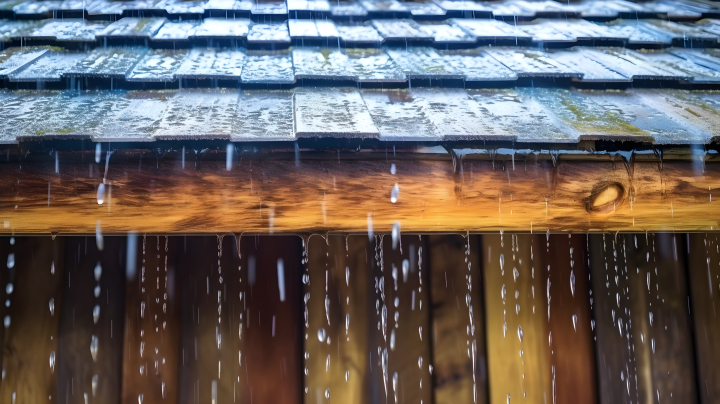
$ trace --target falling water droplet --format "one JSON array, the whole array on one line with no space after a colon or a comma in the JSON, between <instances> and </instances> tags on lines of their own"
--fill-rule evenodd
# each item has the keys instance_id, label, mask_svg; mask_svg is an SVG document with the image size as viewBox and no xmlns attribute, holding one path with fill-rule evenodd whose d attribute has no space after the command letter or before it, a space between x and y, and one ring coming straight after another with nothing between
<instances>
[{"instance_id":1,"label":"falling water droplet","mask_svg":"<svg viewBox=\"0 0 720 404\"><path fill-rule=\"evenodd\" d=\"M97 219L96 226L96 244L99 251L103 251L104 246L103 235L102 236L101 221Z\"/></svg>"},{"instance_id":2,"label":"falling water droplet","mask_svg":"<svg viewBox=\"0 0 720 404\"><path fill-rule=\"evenodd\" d=\"M143 404L143 398L144 398L142 393L138 395L138 404Z\"/></svg>"},{"instance_id":3,"label":"falling water droplet","mask_svg":"<svg viewBox=\"0 0 720 404\"><path fill-rule=\"evenodd\" d=\"M577 329L576 327L577 325L577 315L575 314L573 314L572 317L573 326L576 333Z\"/></svg>"},{"instance_id":4,"label":"falling water droplet","mask_svg":"<svg viewBox=\"0 0 720 404\"><path fill-rule=\"evenodd\" d=\"M655 353L655 342L654 338L651 338L651 342L652 352Z\"/></svg>"},{"instance_id":5,"label":"falling water droplet","mask_svg":"<svg viewBox=\"0 0 720 404\"><path fill-rule=\"evenodd\" d=\"M93 360L95 363L97 361L98 345L99 344L98 339L94 334L91 338L91 340L90 349Z\"/></svg>"},{"instance_id":6,"label":"falling water droplet","mask_svg":"<svg viewBox=\"0 0 720 404\"><path fill-rule=\"evenodd\" d=\"M14 287L12 283L8 283L6 286L6 293L9 295L13 293Z\"/></svg>"},{"instance_id":7,"label":"falling water droplet","mask_svg":"<svg viewBox=\"0 0 720 404\"><path fill-rule=\"evenodd\" d=\"M504 263L505 259L504 258L504 254L500 254L499 262L500 262L501 275L504 275Z\"/></svg>"},{"instance_id":8,"label":"falling water droplet","mask_svg":"<svg viewBox=\"0 0 720 404\"><path fill-rule=\"evenodd\" d=\"M391 201L392 203L396 203L399 197L399 187L397 183L396 183L393 188L391 192Z\"/></svg>"},{"instance_id":9,"label":"falling water droplet","mask_svg":"<svg viewBox=\"0 0 720 404\"><path fill-rule=\"evenodd\" d=\"M94 272L95 280L99 282L102 274L102 268L100 262L98 262L95 267L94 270Z\"/></svg>"},{"instance_id":10,"label":"falling water droplet","mask_svg":"<svg viewBox=\"0 0 720 404\"><path fill-rule=\"evenodd\" d=\"M402 270L403 278L403 282L406 283L408 279L409 269L409 261L408 259L404 259L402 263Z\"/></svg>"},{"instance_id":11,"label":"falling water droplet","mask_svg":"<svg viewBox=\"0 0 720 404\"><path fill-rule=\"evenodd\" d=\"M4 326L6 329L10 326L11 320L11 319L9 315L6 315L4 318Z\"/></svg>"},{"instance_id":12,"label":"falling water droplet","mask_svg":"<svg viewBox=\"0 0 720 404\"><path fill-rule=\"evenodd\" d=\"M93 397L96 396L97 389L98 385L99 377L96 373L95 375L93 375L91 383L92 395Z\"/></svg>"},{"instance_id":13,"label":"falling water droplet","mask_svg":"<svg viewBox=\"0 0 720 404\"><path fill-rule=\"evenodd\" d=\"M101 144L99 143L96 144L95 153L95 161L96 163L100 163L101 159Z\"/></svg>"},{"instance_id":14,"label":"falling water droplet","mask_svg":"<svg viewBox=\"0 0 720 404\"><path fill-rule=\"evenodd\" d=\"M522 342L524 334L521 326L518 326L518 330L517 330L519 341Z\"/></svg>"},{"instance_id":15,"label":"falling water droplet","mask_svg":"<svg viewBox=\"0 0 720 404\"><path fill-rule=\"evenodd\" d=\"M513 269L513 276L514 282L517 282L517 280L519 276L519 272L517 268L515 266Z\"/></svg>"},{"instance_id":16,"label":"falling water droplet","mask_svg":"<svg viewBox=\"0 0 720 404\"><path fill-rule=\"evenodd\" d=\"M49 359L49 365L52 373L54 373L55 363L55 359L56 359L55 355L55 351L51 351Z\"/></svg>"},{"instance_id":17,"label":"falling water droplet","mask_svg":"<svg viewBox=\"0 0 720 404\"><path fill-rule=\"evenodd\" d=\"M55 272L54 262L51 262L51 267L50 271L52 275L53 274L54 276Z\"/></svg>"},{"instance_id":18,"label":"falling water droplet","mask_svg":"<svg viewBox=\"0 0 720 404\"><path fill-rule=\"evenodd\" d=\"M392 175L395 175L396 173L396 166L395 164L391 164L391 166L390 171Z\"/></svg>"},{"instance_id":19,"label":"falling water droplet","mask_svg":"<svg viewBox=\"0 0 720 404\"><path fill-rule=\"evenodd\" d=\"M54 298L51 297L49 300L49 308L51 315L51 317L54 316L55 308L55 303Z\"/></svg>"},{"instance_id":20,"label":"falling water droplet","mask_svg":"<svg viewBox=\"0 0 720 404\"><path fill-rule=\"evenodd\" d=\"M330 390L328 387L325 391L325 398L328 399L330 398Z\"/></svg>"},{"instance_id":21,"label":"falling water droplet","mask_svg":"<svg viewBox=\"0 0 720 404\"><path fill-rule=\"evenodd\" d=\"M575 286L575 277L574 272L575 271L571 270L570 279L570 284L571 294L574 298Z\"/></svg>"},{"instance_id":22,"label":"falling water droplet","mask_svg":"<svg viewBox=\"0 0 720 404\"><path fill-rule=\"evenodd\" d=\"M105 185L102 183L101 182L98 186L97 193L97 201L98 205L102 205L104 203L105 193Z\"/></svg>"},{"instance_id":23,"label":"falling water droplet","mask_svg":"<svg viewBox=\"0 0 720 404\"><path fill-rule=\"evenodd\" d=\"M284 271L284 262L282 258L278 258L277 263L278 285L279 289L280 301L284 303L286 296L285 286Z\"/></svg>"},{"instance_id":24,"label":"falling water droplet","mask_svg":"<svg viewBox=\"0 0 720 404\"><path fill-rule=\"evenodd\" d=\"M100 286L98 284L94 289L94 295L97 299L100 296L101 290Z\"/></svg>"},{"instance_id":25,"label":"falling water droplet","mask_svg":"<svg viewBox=\"0 0 720 404\"><path fill-rule=\"evenodd\" d=\"M392 236L392 245L394 251L395 249L396 251L399 240L401 227L400 222L395 222L393 225L391 236Z\"/></svg>"},{"instance_id":26,"label":"falling water droplet","mask_svg":"<svg viewBox=\"0 0 720 404\"><path fill-rule=\"evenodd\" d=\"M422 368L423 360L422 356L419 356L418 361L418 366L421 370Z\"/></svg>"},{"instance_id":27,"label":"falling water droplet","mask_svg":"<svg viewBox=\"0 0 720 404\"><path fill-rule=\"evenodd\" d=\"M506 299L506 288L504 284L503 284L501 288L501 297L503 301L504 303Z\"/></svg>"},{"instance_id":28,"label":"falling water droplet","mask_svg":"<svg viewBox=\"0 0 720 404\"><path fill-rule=\"evenodd\" d=\"M12 237L10 239L10 245L15 245L15 239L16 238Z\"/></svg>"},{"instance_id":29,"label":"falling water droplet","mask_svg":"<svg viewBox=\"0 0 720 404\"><path fill-rule=\"evenodd\" d=\"M92 311L94 324L97 324L99 319L100 313L100 306L98 305L94 305L93 312Z\"/></svg>"},{"instance_id":30,"label":"falling water droplet","mask_svg":"<svg viewBox=\"0 0 720 404\"><path fill-rule=\"evenodd\" d=\"M15 257L14 253L9 253L7 259L7 268L10 269L14 267L15 263Z\"/></svg>"},{"instance_id":31,"label":"falling water droplet","mask_svg":"<svg viewBox=\"0 0 720 404\"><path fill-rule=\"evenodd\" d=\"M226 147L226 170L229 171L232 169L233 156L234 152L233 145L229 142Z\"/></svg>"},{"instance_id":32,"label":"falling water droplet","mask_svg":"<svg viewBox=\"0 0 720 404\"><path fill-rule=\"evenodd\" d=\"M651 327L653 324L653 313L651 312L649 312L649 321Z\"/></svg>"},{"instance_id":33,"label":"falling water droplet","mask_svg":"<svg viewBox=\"0 0 720 404\"><path fill-rule=\"evenodd\" d=\"M324 328L320 328L317 333L318 340L321 342L324 342L326 338L326 332Z\"/></svg>"},{"instance_id":34,"label":"falling water droplet","mask_svg":"<svg viewBox=\"0 0 720 404\"><path fill-rule=\"evenodd\" d=\"M391 330L390 341L390 347L391 351L394 351L395 347L395 329L393 329Z\"/></svg>"}]
</instances>

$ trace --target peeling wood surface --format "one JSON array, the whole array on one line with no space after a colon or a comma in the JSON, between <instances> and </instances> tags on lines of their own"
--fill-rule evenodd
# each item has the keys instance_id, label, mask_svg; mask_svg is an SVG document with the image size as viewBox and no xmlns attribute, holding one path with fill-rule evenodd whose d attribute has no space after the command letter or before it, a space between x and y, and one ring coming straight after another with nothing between
<instances>
[{"instance_id":1,"label":"peeling wood surface","mask_svg":"<svg viewBox=\"0 0 720 404\"><path fill-rule=\"evenodd\" d=\"M54 156L20 161L16 155L0 166L0 231L8 233L95 233L99 220L102 232L205 233L243 232L276 233L320 232L330 231L367 233L369 214L375 232L390 232L393 222L400 221L404 232L478 231L636 231L717 230L720 213L720 200L711 198L720 186L720 163L665 161L662 165L652 162L635 162L626 166L619 157L615 162L548 161L534 159L507 161L457 160L417 159L417 155L371 159L302 157L296 166L292 153L279 158L235 158L227 171L224 152L200 155L187 151L183 170L181 151L164 154L117 152L111 156L105 175L105 159L97 165L91 153L59 152L57 175ZM605 189L613 189L617 200L609 206ZM400 192L396 203L391 203L391 192L396 183ZM104 177L106 184L100 194L104 202L98 205L98 191ZM395 176L389 172L391 163L398 167ZM603 199L591 202L590 195L601 195Z\"/></svg>"}]
</instances>

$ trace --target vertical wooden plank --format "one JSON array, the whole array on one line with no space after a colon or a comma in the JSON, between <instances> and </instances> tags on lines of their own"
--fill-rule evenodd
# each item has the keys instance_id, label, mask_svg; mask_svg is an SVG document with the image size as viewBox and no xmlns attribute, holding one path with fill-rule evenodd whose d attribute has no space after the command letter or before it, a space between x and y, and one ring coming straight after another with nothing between
<instances>
[{"instance_id":1,"label":"vertical wooden plank","mask_svg":"<svg viewBox=\"0 0 720 404\"><path fill-rule=\"evenodd\" d=\"M696 358L699 381L698 385L700 402L704 404L715 404L720 403L720 341L720 301L720 244L718 234L691 234L685 235L688 267L696 352Z\"/></svg>"},{"instance_id":2,"label":"vertical wooden plank","mask_svg":"<svg viewBox=\"0 0 720 404\"><path fill-rule=\"evenodd\" d=\"M434 403L440 404L475 403L483 404L487 402L487 361L485 347L485 327L480 250L480 238L476 236L463 237L458 235L429 235L429 266L432 308L433 372L433 385Z\"/></svg>"},{"instance_id":3,"label":"vertical wooden plank","mask_svg":"<svg viewBox=\"0 0 720 404\"><path fill-rule=\"evenodd\" d=\"M557 404L595 403L597 399L595 360L590 302L589 272L586 256L586 235L553 234L536 238L540 257L542 278L547 280L545 293L549 293L550 300L548 346L550 350L550 360L553 395L553 402Z\"/></svg>"},{"instance_id":4,"label":"vertical wooden plank","mask_svg":"<svg viewBox=\"0 0 720 404\"><path fill-rule=\"evenodd\" d=\"M371 348L372 374L375 396L372 402L387 403L432 403L431 356L431 348L429 280L426 240L418 236L400 236L394 250L392 238L388 236L376 236L374 267L375 282L373 327L378 347Z\"/></svg>"},{"instance_id":5,"label":"vertical wooden plank","mask_svg":"<svg viewBox=\"0 0 720 404\"><path fill-rule=\"evenodd\" d=\"M127 258L136 263L136 271L129 270L126 288L125 319L123 358L122 404L156 403L161 402L172 404L177 402L178 387L179 345L179 318L178 295L175 285L175 269L173 265L168 265L168 257L174 257L177 251L168 249L168 236L141 236L134 240L128 237L129 249L136 248L137 253L135 259Z\"/></svg>"},{"instance_id":6,"label":"vertical wooden plank","mask_svg":"<svg viewBox=\"0 0 720 404\"><path fill-rule=\"evenodd\" d=\"M550 359L546 282L541 273L538 252L545 245L538 245L535 238L529 235L483 235L483 269L485 280L485 291L490 403L520 402L535 403L553 403L552 377Z\"/></svg>"},{"instance_id":7,"label":"vertical wooden plank","mask_svg":"<svg viewBox=\"0 0 720 404\"><path fill-rule=\"evenodd\" d=\"M240 237L240 254L235 237L178 237L177 266L181 271L182 317L180 392L180 403L239 403L262 402L297 404L301 399L301 375L300 320L301 316L300 281L301 240L297 237Z\"/></svg>"},{"instance_id":8,"label":"vertical wooden plank","mask_svg":"<svg viewBox=\"0 0 720 404\"><path fill-rule=\"evenodd\" d=\"M594 302L594 317L596 326L599 397L601 403L693 402L697 400L686 281L682 253L678 248L678 240L674 234L638 234L634 235L590 235L590 256Z\"/></svg>"},{"instance_id":9,"label":"vertical wooden plank","mask_svg":"<svg viewBox=\"0 0 720 404\"><path fill-rule=\"evenodd\" d=\"M304 289L308 314L305 344L305 403L324 403L331 402L351 404L363 404L371 402L371 374L368 353L378 345L375 336L373 288L372 264L367 257L371 247L367 236L329 236L325 238L313 235L309 238L307 271L304 279Z\"/></svg>"},{"instance_id":10,"label":"vertical wooden plank","mask_svg":"<svg viewBox=\"0 0 720 404\"><path fill-rule=\"evenodd\" d=\"M173 237L171 242L179 253L174 257L179 274L181 322L181 350L179 396L179 403L221 402L226 403L238 402L241 388L246 385L238 382L242 367L240 362L242 351L241 314L243 310L243 288L240 259L238 255L234 237Z\"/></svg>"},{"instance_id":11,"label":"vertical wooden plank","mask_svg":"<svg viewBox=\"0 0 720 404\"><path fill-rule=\"evenodd\" d=\"M63 305L55 308L61 316L57 361L58 377L58 396L60 402L81 404L104 403L111 404L120 402L122 363L124 308L125 290L125 237L104 237L104 250L99 251L94 238L82 237L65 237L65 276Z\"/></svg>"},{"instance_id":12,"label":"vertical wooden plank","mask_svg":"<svg viewBox=\"0 0 720 404\"><path fill-rule=\"evenodd\" d=\"M7 284L3 285L2 292L6 306L4 319L3 362L2 372L3 378L0 384L0 402L17 404L54 403L59 401L56 392L58 330L60 318L58 311L62 304L62 294L64 251L64 240L60 238L55 240L49 237L16 237L12 246L6 237L0 243L3 252L1 256L5 258L2 264L7 268ZM54 300L55 310L51 310L52 304Z\"/></svg>"},{"instance_id":13,"label":"vertical wooden plank","mask_svg":"<svg viewBox=\"0 0 720 404\"><path fill-rule=\"evenodd\" d=\"M268 236L264 237L241 237L242 268L247 268L247 307L243 317L244 322L243 335L245 349L242 353L244 370L241 375L240 382L245 377L246 388L244 397L238 402L257 403L297 404L302 402L302 328L301 270L302 240L295 236ZM279 279L278 260L283 262L283 281ZM281 284L284 291L284 298L281 298Z\"/></svg>"}]
</instances>

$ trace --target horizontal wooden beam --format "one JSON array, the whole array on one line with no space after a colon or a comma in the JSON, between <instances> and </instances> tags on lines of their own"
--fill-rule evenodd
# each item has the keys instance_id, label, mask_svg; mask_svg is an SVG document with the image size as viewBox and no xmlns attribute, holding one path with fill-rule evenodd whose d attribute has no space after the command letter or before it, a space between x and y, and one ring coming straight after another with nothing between
<instances>
[{"instance_id":1,"label":"horizontal wooden beam","mask_svg":"<svg viewBox=\"0 0 720 404\"><path fill-rule=\"evenodd\" d=\"M11 157L0 165L0 233L95 233L98 228L104 233L146 232L151 233L242 233L369 232L389 232L398 221L402 232L563 231L707 231L719 228L720 200L711 197L720 187L720 163L695 161L635 162L550 160L535 159L491 160L425 157L421 154L379 156L358 152L353 157L320 155L252 157L235 158L228 163L224 151L204 154L172 152L164 154L121 150L97 163L92 152L62 151L44 158ZM394 188L398 199L393 202Z\"/></svg>"}]
</instances>

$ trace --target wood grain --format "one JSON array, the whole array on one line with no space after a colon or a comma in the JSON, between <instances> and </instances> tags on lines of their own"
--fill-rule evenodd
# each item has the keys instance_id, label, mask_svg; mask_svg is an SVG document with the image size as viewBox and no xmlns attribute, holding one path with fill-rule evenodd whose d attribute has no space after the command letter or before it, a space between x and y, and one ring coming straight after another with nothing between
<instances>
[{"instance_id":1,"label":"wood grain","mask_svg":"<svg viewBox=\"0 0 720 404\"><path fill-rule=\"evenodd\" d=\"M309 240L307 272L308 280L304 285L304 293L307 298L308 327L305 331L309 337L305 340L306 366L305 385L307 389L305 403L329 402L352 404L362 404L371 402L372 381L368 354L376 349L378 342L375 338L376 321L373 294L372 262L367 259L373 250L367 236L330 236L326 237L312 236Z\"/></svg>"},{"instance_id":2,"label":"wood grain","mask_svg":"<svg viewBox=\"0 0 720 404\"><path fill-rule=\"evenodd\" d=\"M65 274L63 305L56 308L61 317L57 359L58 395L63 403L88 404L98 403L119 404L121 388L125 283L126 241L124 237L104 237L104 250L98 251L94 237L65 237ZM92 338L97 338L98 346L94 359L91 350ZM93 314L98 314L96 322ZM96 286L99 294L95 296ZM100 310L95 313L95 306ZM100 271L95 272L99 265Z\"/></svg>"},{"instance_id":3,"label":"wood grain","mask_svg":"<svg viewBox=\"0 0 720 404\"><path fill-rule=\"evenodd\" d=\"M103 232L208 233L248 232L269 233L318 232L367 232L370 213L375 231L389 232L396 221L400 221L405 232L472 231L615 231L707 231L719 229L720 199L710 197L720 186L720 164L710 160L703 166L687 161L667 160L661 165L655 162L637 161L627 167L620 162L559 160L555 166L550 160L502 161L433 159L409 152L390 159L363 152L344 159L329 158L324 154L305 154L297 167L293 157L280 154L257 157L247 153L226 171L224 152L207 151L182 168L179 152L166 152L162 156L151 152L118 151L110 157L106 176L104 164L96 164L88 152L59 152L59 174L55 174L53 157L33 155L22 161L0 162L0 231L8 233L94 233L99 219ZM624 192L611 209L594 210L588 198L611 186ZM104 204L97 204L98 187L106 179ZM391 202L390 194L396 183L400 191L396 204ZM390 174L390 163L397 164L397 174Z\"/></svg>"},{"instance_id":4,"label":"wood grain","mask_svg":"<svg viewBox=\"0 0 720 404\"><path fill-rule=\"evenodd\" d=\"M667 401L687 403L697 401L690 318L688 307L689 302L683 254L678 238L672 234L648 234L636 235L590 235L590 263L592 274L598 374L599 403L637 403Z\"/></svg>"},{"instance_id":5,"label":"wood grain","mask_svg":"<svg viewBox=\"0 0 720 404\"><path fill-rule=\"evenodd\" d=\"M434 403L440 404L475 403L484 404L488 401L487 380L487 360L485 348L485 327L480 248L480 237L476 236L463 237L458 235L429 235L429 265L431 286L433 353L433 383Z\"/></svg>"},{"instance_id":6,"label":"wood grain","mask_svg":"<svg viewBox=\"0 0 720 404\"><path fill-rule=\"evenodd\" d=\"M540 275L548 281L550 286L544 290L546 296L549 291L550 298L550 318L548 322L549 335L552 335L552 342L547 345L551 348L550 357L551 375L553 379L554 403L563 404L585 403L590 404L597 402L595 354L591 321L589 274L589 269L587 265L586 235L564 235L536 236L535 241L536 250L540 257Z\"/></svg>"},{"instance_id":7,"label":"wood grain","mask_svg":"<svg viewBox=\"0 0 720 404\"><path fill-rule=\"evenodd\" d=\"M0 385L0 402L19 404L52 403L64 402L65 397L57 397L57 380L58 336L63 298L64 266L64 240L60 239L53 240L49 237L33 237L25 238L15 237L15 245L10 245L8 238L3 238L0 243L3 252L0 256L7 257L10 253L14 254L15 266L6 270L10 273L6 280L13 285L12 292L8 294L7 284L2 286L3 301L10 300L10 305L5 311L9 324L4 333L2 370L4 377ZM51 313L49 302L54 298L55 312ZM54 368L51 359L54 355ZM54 273L50 270L54 265Z\"/></svg>"},{"instance_id":8,"label":"wood grain","mask_svg":"<svg viewBox=\"0 0 720 404\"><path fill-rule=\"evenodd\" d=\"M717 234L690 234L685 236L691 300L696 353L696 365L698 373L698 395L702 404L715 404L720 403L720 335L720 277L720 243Z\"/></svg>"},{"instance_id":9,"label":"wood grain","mask_svg":"<svg viewBox=\"0 0 720 404\"><path fill-rule=\"evenodd\" d=\"M385 404L432 403L432 383L430 368L432 364L431 345L431 309L429 295L429 276L426 240L417 236L399 236L394 250L391 236L375 236L374 256L370 258L373 265L373 274L375 278L375 293L371 295L374 302L374 314L371 327L375 335L374 340L377 344L369 353L371 364L373 382L371 402ZM407 266L407 271L403 271L403 265Z\"/></svg>"},{"instance_id":10,"label":"wood grain","mask_svg":"<svg viewBox=\"0 0 720 404\"><path fill-rule=\"evenodd\" d=\"M168 236L141 236L137 238L136 272L127 279L126 292L122 387L122 404L136 404L164 402L174 404L178 402L178 371L180 362L179 335L179 296L176 285L176 269L172 262L168 262L168 257L177 257L178 251L169 248Z\"/></svg>"},{"instance_id":11,"label":"wood grain","mask_svg":"<svg viewBox=\"0 0 720 404\"><path fill-rule=\"evenodd\" d=\"M553 403L552 373L547 304L545 289L546 281L541 275L538 249L545 246L538 244L532 235L482 235L486 318L490 403L523 402L536 403Z\"/></svg>"},{"instance_id":12,"label":"wood grain","mask_svg":"<svg viewBox=\"0 0 720 404\"><path fill-rule=\"evenodd\" d=\"M182 322L180 384L179 402L190 404L207 402L222 403L269 402L283 404L296 404L300 402L301 371L300 326L300 281L299 277L300 237L240 237L239 249L234 236L221 237L177 237L171 238L178 251L175 260L180 276ZM285 301L280 300L277 259L283 259L285 279Z\"/></svg>"}]
</instances>

